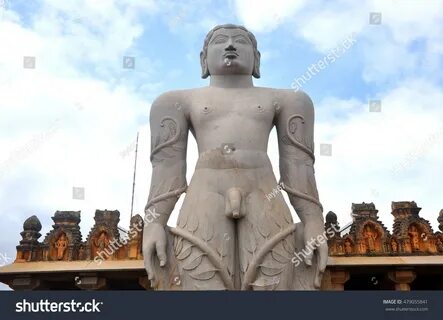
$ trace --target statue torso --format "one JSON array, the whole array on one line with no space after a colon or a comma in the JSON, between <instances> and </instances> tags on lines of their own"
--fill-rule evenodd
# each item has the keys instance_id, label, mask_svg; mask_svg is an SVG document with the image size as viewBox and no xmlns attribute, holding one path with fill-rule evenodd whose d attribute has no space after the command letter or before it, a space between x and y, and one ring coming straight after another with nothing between
<instances>
[{"instance_id":1,"label":"statue torso","mask_svg":"<svg viewBox=\"0 0 443 320\"><path fill-rule=\"evenodd\" d=\"M236 150L253 150L266 152L270 130L272 129L275 112L274 99L269 93L270 89L257 88L241 89L230 89L210 88L196 89L188 106L188 112L193 132L197 141L200 153L209 150L217 148L226 143L233 143Z\"/></svg>"},{"instance_id":2,"label":"statue torso","mask_svg":"<svg viewBox=\"0 0 443 320\"><path fill-rule=\"evenodd\" d=\"M228 89L209 87L184 91L182 103L189 120L190 129L196 139L201 156L214 150L219 150L226 146L234 150L229 150L231 159L236 159L240 165L244 162L244 167L251 168L270 165L267 153L267 148L270 132L273 128L275 115L282 107L285 90L255 87L249 88L232 88Z\"/></svg>"}]
</instances>

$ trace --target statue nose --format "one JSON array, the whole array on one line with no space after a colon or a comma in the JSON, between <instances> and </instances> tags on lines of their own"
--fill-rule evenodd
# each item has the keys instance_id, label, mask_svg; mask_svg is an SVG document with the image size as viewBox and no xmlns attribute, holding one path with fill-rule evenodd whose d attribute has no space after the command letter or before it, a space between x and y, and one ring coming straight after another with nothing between
<instances>
[{"instance_id":1,"label":"statue nose","mask_svg":"<svg viewBox=\"0 0 443 320\"><path fill-rule=\"evenodd\" d=\"M228 45L229 46L225 48L225 51L236 51L236 49L232 44L232 43Z\"/></svg>"}]
</instances>

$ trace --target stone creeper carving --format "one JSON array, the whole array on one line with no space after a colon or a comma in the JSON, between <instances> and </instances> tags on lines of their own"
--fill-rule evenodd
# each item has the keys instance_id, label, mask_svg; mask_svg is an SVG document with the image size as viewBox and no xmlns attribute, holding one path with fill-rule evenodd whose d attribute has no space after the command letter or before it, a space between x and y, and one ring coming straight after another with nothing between
<instances>
[{"instance_id":1,"label":"stone creeper carving","mask_svg":"<svg viewBox=\"0 0 443 320\"><path fill-rule=\"evenodd\" d=\"M222 273L218 271L223 269L218 262L219 259L216 253L209 257L200 247L202 241L190 242L181 237L175 236L176 229L167 227L167 258L168 264L161 268L158 259L153 259L154 271L158 276L152 284L153 290L181 290L184 288L191 288L203 290L231 290L235 289L232 277L228 272ZM291 260L295 254L284 251L283 255L279 255L276 251L271 251L257 257L256 262L256 268L249 268L254 271L249 278L254 278L259 272L262 276L259 281L254 282L249 285L245 284L243 289L266 290L275 290L279 287L281 268L288 268L291 278L290 288L294 290L317 290L314 285L315 273L317 266L316 256L313 257L312 267L308 267L303 263L296 266ZM300 253L304 249L303 234L303 225L297 222L294 227L289 239L294 241L293 250ZM273 257L276 267L268 268L262 264L265 254ZM183 267L178 266L180 261L184 261ZM213 269L208 271L208 266ZM214 265L220 267L214 269ZM283 244L283 239L279 241ZM191 271L191 274L185 271ZM207 248L210 253L211 249ZM290 245L287 241L286 245ZM214 287L214 283L218 285Z\"/></svg>"}]
</instances>

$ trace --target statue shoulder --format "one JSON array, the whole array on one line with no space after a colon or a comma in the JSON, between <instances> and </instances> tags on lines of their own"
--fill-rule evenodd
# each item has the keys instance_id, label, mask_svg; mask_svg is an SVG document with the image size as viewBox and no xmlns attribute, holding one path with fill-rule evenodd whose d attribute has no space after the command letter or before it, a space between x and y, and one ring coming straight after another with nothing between
<instances>
[{"instance_id":1,"label":"statue shoulder","mask_svg":"<svg viewBox=\"0 0 443 320\"><path fill-rule=\"evenodd\" d=\"M176 103L184 103L185 98L190 90L175 90L171 91L168 91L161 94L156 98L152 104L152 106L157 106L161 107L164 106L173 105Z\"/></svg>"},{"instance_id":2,"label":"statue shoulder","mask_svg":"<svg viewBox=\"0 0 443 320\"><path fill-rule=\"evenodd\" d=\"M291 89L287 89L283 90L280 90L280 99L282 104L282 108L288 110L299 113L305 115L309 115L314 113L314 106L312 101L308 94L301 90L295 91Z\"/></svg>"},{"instance_id":3,"label":"statue shoulder","mask_svg":"<svg viewBox=\"0 0 443 320\"><path fill-rule=\"evenodd\" d=\"M151 115L161 114L168 115L173 115L178 113L187 112L189 98L192 94L192 90L173 90L175 91L170 91L163 93L156 98L153 102L151 106Z\"/></svg>"}]
</instances>

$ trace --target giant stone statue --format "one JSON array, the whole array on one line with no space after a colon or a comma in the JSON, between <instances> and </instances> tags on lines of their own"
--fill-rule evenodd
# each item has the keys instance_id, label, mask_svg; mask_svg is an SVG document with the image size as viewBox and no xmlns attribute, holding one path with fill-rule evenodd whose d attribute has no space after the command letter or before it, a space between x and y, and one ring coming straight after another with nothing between
<instances>
[{"instance_id":1,"label":"giant stone statue","mask_svg":"<svg viewBox=\"0 0 443 320\"><path fill-rule=\"evenodd\" d=\"M315 240L324 235L324 221L314 175L314 143L313 139L314 109L311 99L301 91L254 87L252 77L260 78L260 57L255 36L244 27L230 24L217 26L207 34L200 56L203 78L210 77L209 87L167 92L161 95L153 102L150 115L152 178L148 202L145 209L147 215L156 214L144 227L143 248L146 269L153 288L161 290L179 289L186 290L311 290L319 288L328 257L327 243ZM186 152L189 131L197 140L199 156L194 173L188 187L186 179ZM278 134L280 182L276 181L267 152L269 134L275 125ZM185 192L185 196L175 229L166 226L169 217L180 195ZM294 225L289 209L277 187L285 190L301 222Z\"/></svg>"}]
</instances>

